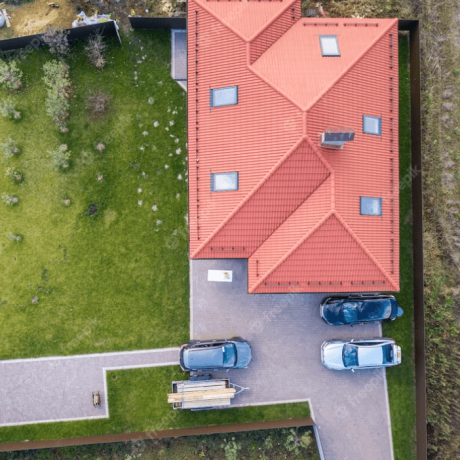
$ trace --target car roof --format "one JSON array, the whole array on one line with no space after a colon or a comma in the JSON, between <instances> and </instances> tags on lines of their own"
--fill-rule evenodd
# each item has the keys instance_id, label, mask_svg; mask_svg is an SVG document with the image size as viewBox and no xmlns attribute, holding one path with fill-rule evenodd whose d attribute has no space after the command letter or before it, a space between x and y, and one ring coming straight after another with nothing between
<instances>
[{"instance_id":1,"label":"car roof","mask_svg":"<svg viewBox=\"0 0 460 460\"><path fill-rule=\"evenodd\" d=\"M215 347L211 348L194 348L185 350L184 355L184 361L187 367L191 368L194 367L212 367L216 366L219 367L223 365L223 353L221 347Z\"/></svg>"},{"instance_id":2,"label":"car roof","mask_svg":"<svg viewBox=\"0 0 460 460\"><path fill-rule=\"evenodd\" d=\"M358 346L358 360L359 366L369 366L378 365L383 363L383 350L382 346Z\"/></svg>"}]
</instances>

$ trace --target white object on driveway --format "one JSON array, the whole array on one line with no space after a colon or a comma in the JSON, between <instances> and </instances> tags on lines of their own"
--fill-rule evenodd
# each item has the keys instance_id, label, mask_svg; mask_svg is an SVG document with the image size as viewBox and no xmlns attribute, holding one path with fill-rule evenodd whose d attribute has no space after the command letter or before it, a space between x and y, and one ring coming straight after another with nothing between
<instances>
[{"instance_id":1,"label":"white object on driveway","mask_svg":"<svg viewBox=\"0 0 460 460\"><path fill-rule=\"evenodd\" d=\"M208 281L227 282L232 282L232 271L226 270L208 270Z\"/></svg>"}]
</instances>

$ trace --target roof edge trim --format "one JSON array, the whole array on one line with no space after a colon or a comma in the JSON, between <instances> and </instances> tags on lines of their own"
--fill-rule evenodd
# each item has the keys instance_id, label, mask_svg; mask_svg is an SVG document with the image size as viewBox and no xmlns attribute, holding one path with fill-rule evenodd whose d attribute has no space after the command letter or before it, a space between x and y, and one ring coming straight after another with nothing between
<instances>
[{"instance_id":1,"label":"roof edge trim","mask_svg":"<svg viewBox=\"0 0 460 460\"><path fill-rule=\"evenodd\" d=\"M195 258L228 222L253 196L262 186L266 181L287 158L300 146L303 141L305 141L305 137L301 136L299 140L296 142L292 148L288 150L263 178L259 183L245 198L224 220L211 234L190 256L191 259Z\"/></svg>"},{"instance_id":2,"label":"roof edge trim","mask_svg":"<svg viewBox=\"0 0 460 460\"><path fill-rule=\"evenodd\" d=\"M398 26L398 19L393 19L387 27L357 56L354 60L337 78L332 81L330 85L326 88L308 105L304 108L301 109L306 112L310 110L344 77L347 73L351 71L364 56L375 46L394 25Z\"/></svg>"},{"instance_id":3,"label":"roof edge trim","mask_svg":"<svg viewBox=\"0 0 460 460\"><path fill-rule=\"evenodd\" d=\"M260 285L265 280L289 257L297 250L300 245L304 242L330 217L335 213L331 210L320 219L315 226L290 249L270 270L259 280L251 287L248 286L248 293L253 293Z\"/></svg>"}]
</instances>

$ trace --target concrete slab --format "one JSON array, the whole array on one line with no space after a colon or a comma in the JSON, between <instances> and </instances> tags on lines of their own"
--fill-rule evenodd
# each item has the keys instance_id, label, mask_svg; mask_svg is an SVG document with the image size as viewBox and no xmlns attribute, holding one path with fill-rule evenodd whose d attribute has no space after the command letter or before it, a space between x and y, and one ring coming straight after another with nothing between
<instances>
[{"instance_id":1,"label":"concrete slab","mask_svg":"<svg viewBox=\"0 0 460 460\"><path fill-rule=\"evenodd\" d=\"M247 260L243 259L191 260L191 338L196 339L229 338L239 335L251 342L253 358L248 369L213 374L217 376L229 376L234 383L251 388L232 400L232 406L309 400L327 460L389 460L393 458L390 420L385 370L372 370L352 372L337 372L326 369L320 362L320 345L327 339L345 339L381 336L381 326L376 324L355 327L343 326L335 327L324 324L319 315L319 303L327 294L247 294ZM210 270L233 270L232 283L207 282L207 275Z\"/></svg>"}]
</instances>

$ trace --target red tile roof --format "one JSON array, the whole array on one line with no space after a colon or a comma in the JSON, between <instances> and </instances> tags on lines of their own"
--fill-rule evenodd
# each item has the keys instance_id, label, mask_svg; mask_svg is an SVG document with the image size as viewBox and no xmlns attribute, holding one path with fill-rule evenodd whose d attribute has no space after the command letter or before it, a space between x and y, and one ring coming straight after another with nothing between
<instances>
[{"instance_id":1,"label":"red tile roof","mask_svg":"<svg viewBox=\"0 0 460 460\"><path fill-rule=\"evenodd\" d=\"M299 18L300 1L240 1L190 0L188 7L188 87L189 217L191 258L248 258L248 292L310 292L399 291L398 88L397 20ZM356 136L339 151L320 147L320 136L326 128L352 128ZM210 89L238 85L238 104L210 109ZM211 192L211 173L239 172L239 189L231 192ZM360 216L360 196L382 197L383 216ZM341 57L322 57L318 35L337 35ZM382 118L382 137L362 133L363 114Z\"/></svg>"}]
</instances>

